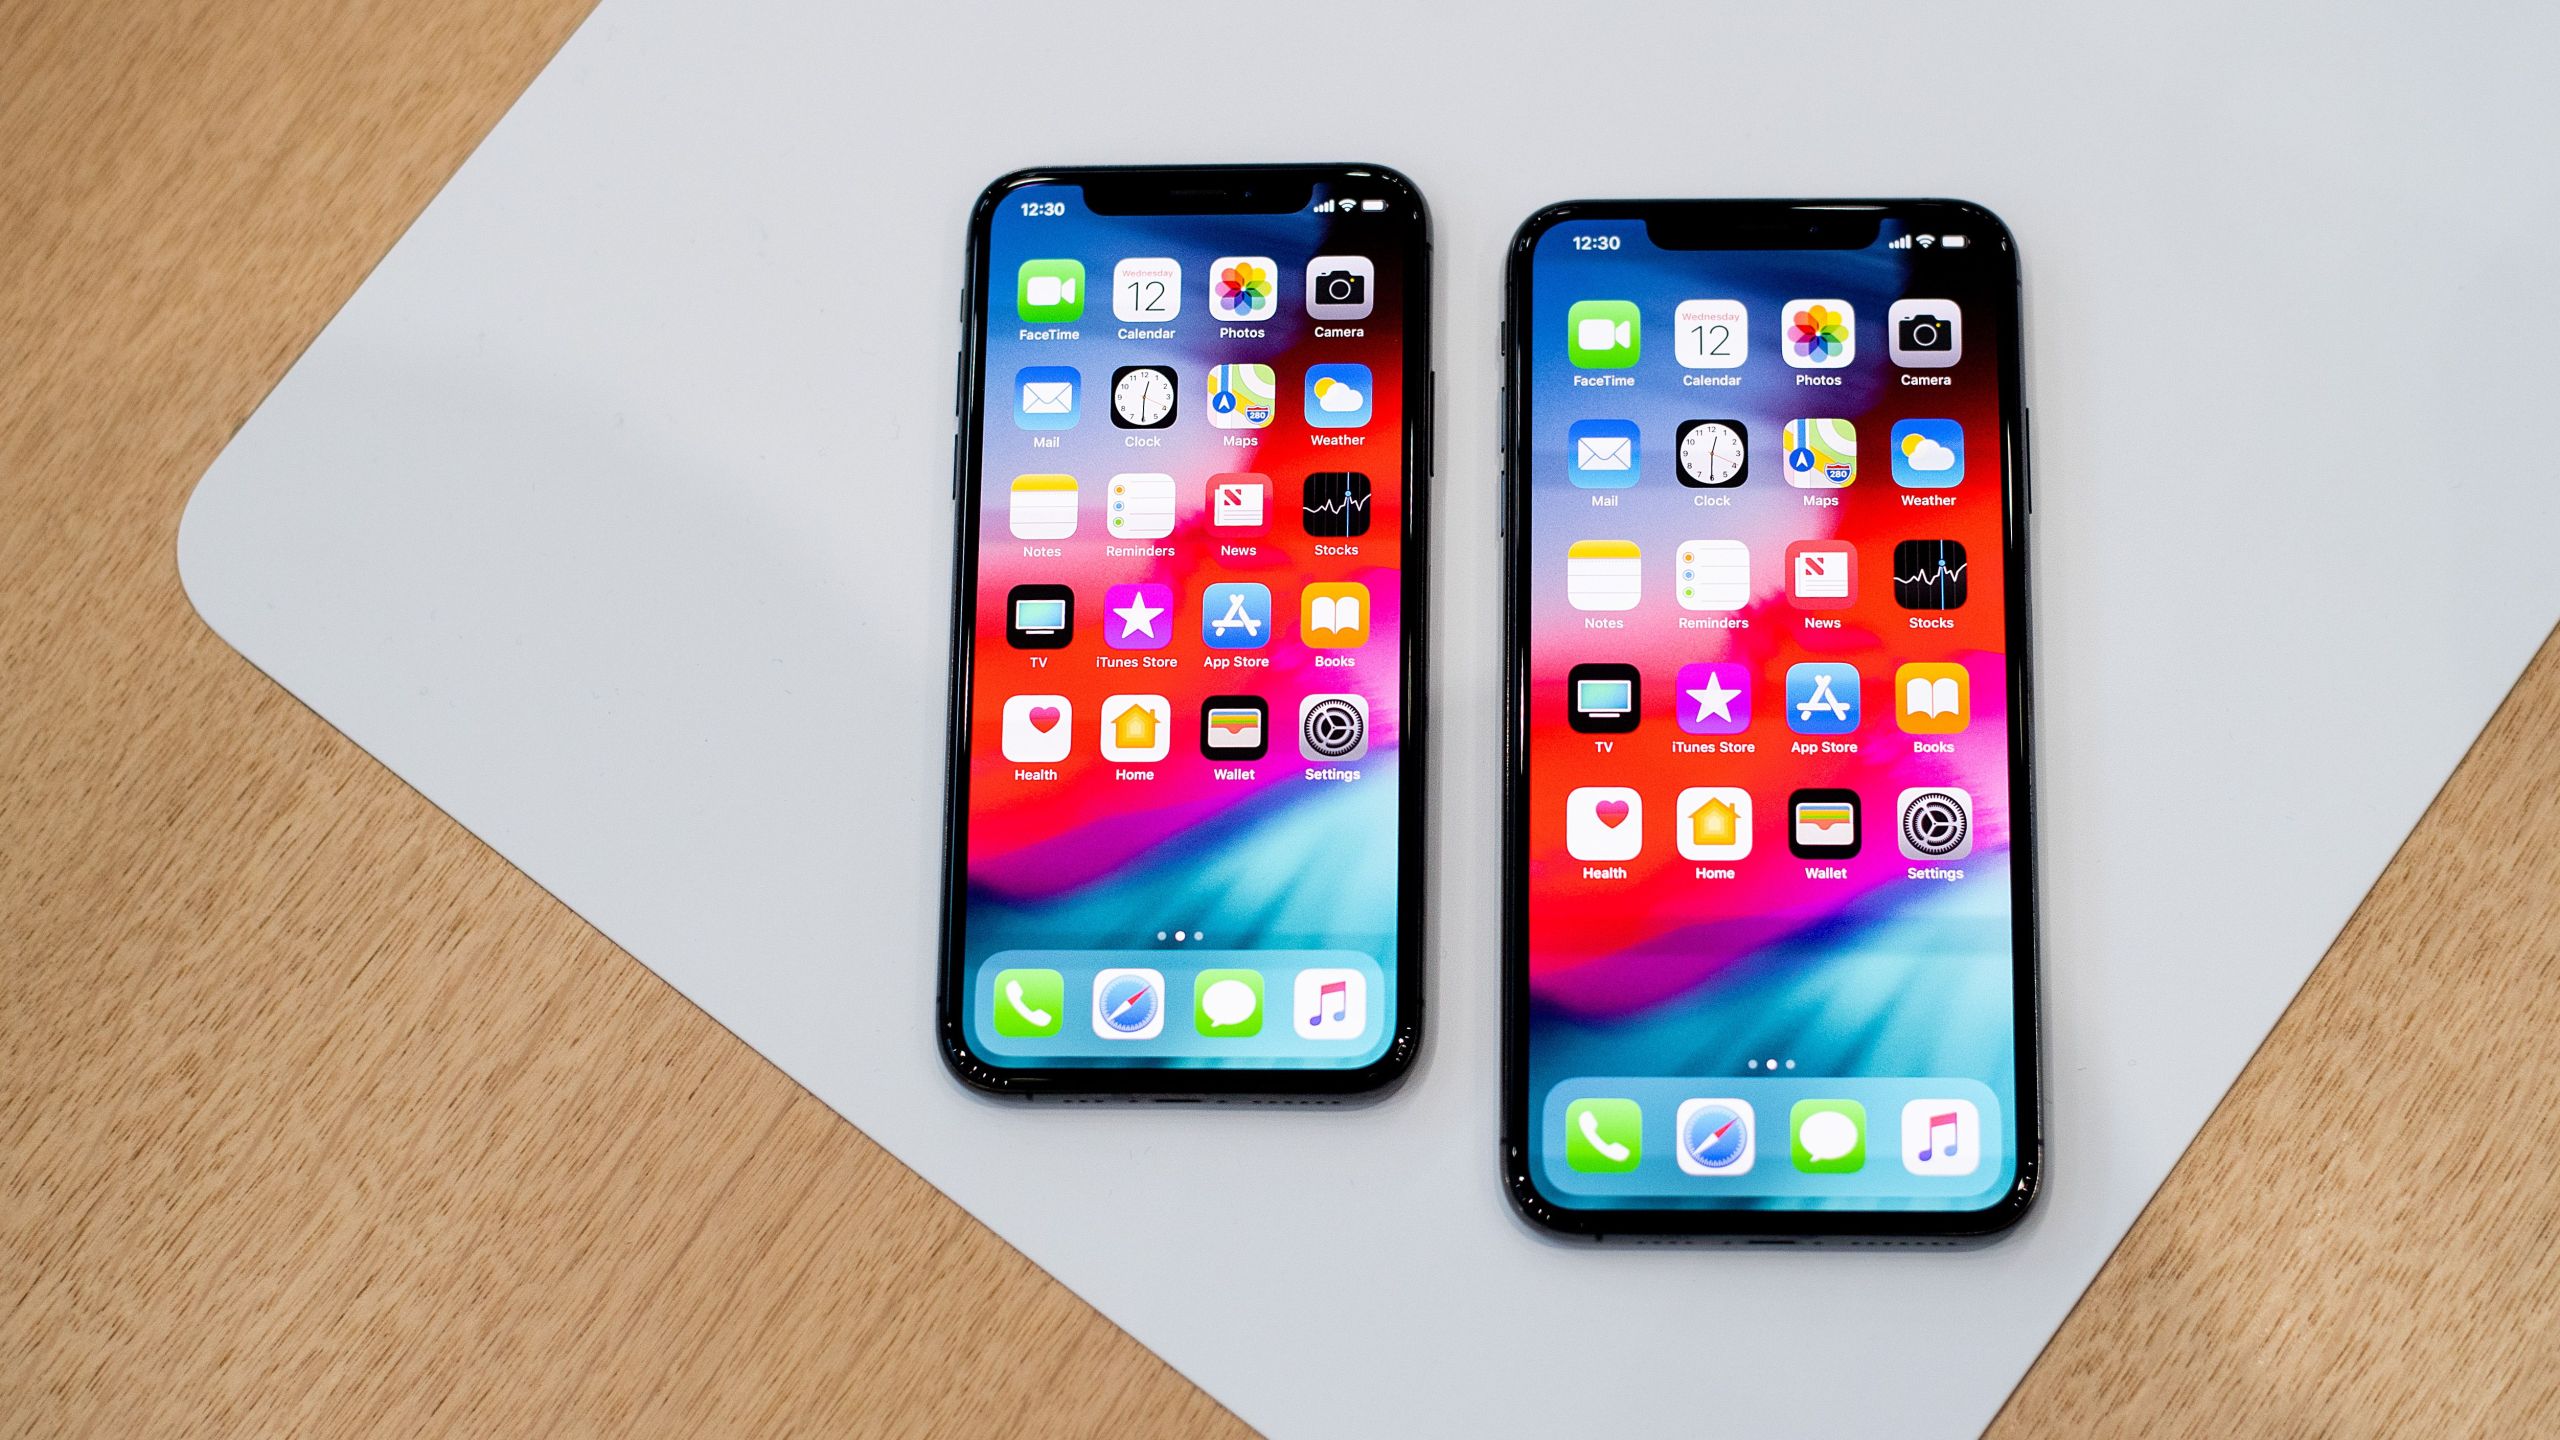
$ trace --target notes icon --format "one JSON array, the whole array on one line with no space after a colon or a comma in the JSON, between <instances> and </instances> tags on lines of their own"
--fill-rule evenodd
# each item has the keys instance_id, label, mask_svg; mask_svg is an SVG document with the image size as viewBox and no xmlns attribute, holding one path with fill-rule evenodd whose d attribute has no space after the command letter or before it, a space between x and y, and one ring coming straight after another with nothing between
<instances>
[{"instance_id":1,"label":"notes icon","mask_svg":"<svg viewBox=\"0 0 2560 1440\"><path fill-rule=\"evenodd\" d=\"M1973 1101L1950 1098L1923 1098L1907 1102L1902 1111L1902 1157L1906 1170L1913 1175L1959 1177L1974 1174L1981 1164L1981 1130L1979 1109Z\"/></svg>"},{"instance_id":2,"label":"notes icon","mask_svg":"<svg viewBox=\"0 0 2560 1440\"><path fill-rule=\"evenodd\" d=\"M1567 550L1567 596L1573 608L1590 611L1620 611L1634 609L1641 597L1641 554L1636 542L1621 540L1585 540L1572 543Z\"/></svg>"},{"instance_id":3,"label":"notes icon","mask_svg":"<svg viewBox=\"0 0 2560 1440\"><path fill-rule=\"evenodd\" d=\"M1076 530L1078 491L1075 476L1063 474L1027 474L1017 476L1011 484L1009 520L1012 536L1022 539L1062 539L1072 536Z\"/></svg>"},{"instance_id":4,"label":"notes icon","mask_svg":"<svg viewBox=\"0 0 2560 1440\"><path fill-rule=\"evenodd\" d=\"M1357 1041L1366 1033L1366 975L1354 969L1316 968L1299 971L1294 981L1292 1019L1296 1035L1303 1039L1329 1041Z\"/></svg>"}]
</instances>

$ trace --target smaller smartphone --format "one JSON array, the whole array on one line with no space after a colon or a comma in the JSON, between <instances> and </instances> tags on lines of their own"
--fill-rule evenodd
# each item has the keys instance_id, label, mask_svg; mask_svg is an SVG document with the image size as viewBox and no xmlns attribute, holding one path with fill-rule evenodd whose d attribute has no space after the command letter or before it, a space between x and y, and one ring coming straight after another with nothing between
<instances>
[{"instance_id":1,"label":"smaller smartphone","mask_svg":"<svg viewBox=\"0 0 2560 1440\"><path fill-rule=\"evenodd\" d=\"M1422 1022L1424 507L1430 443L1429 230L1422 197L1402 175L1373 165L1067 169L1011 174L984 191L970 221L954 481L957 513L938 1030L944 1059L965 1083L1005 1096L1332 1097L1378 1089L1404 1073L1417 1052Z\"/></svg>"},{"instance_id":2,"label":"smaller smartphone","mask_svg":"<svg viewBox=\"0 0 2560 1440\"><path fill-rule=\"evenodd\" d=\"M1513 1200L1534 1222L1574 1236L1949 1241L1998 1233L2026 1213L2041 1174L2026 458L2018 263L2008 228L1978 205L1924 201L1584 201L1541 210L1518 231L1508 265L1506 320L1507 727L1503 1163Z\"/></svg>"}]
</instances>

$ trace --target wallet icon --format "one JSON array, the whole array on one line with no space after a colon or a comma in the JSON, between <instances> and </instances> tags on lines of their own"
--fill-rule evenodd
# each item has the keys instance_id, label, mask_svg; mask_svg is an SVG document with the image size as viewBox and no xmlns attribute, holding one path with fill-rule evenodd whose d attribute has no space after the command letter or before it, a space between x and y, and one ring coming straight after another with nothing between
<instances>
[{"instance_id":1,"label":"wallet icon","mask_svg":"<svg viewBox=\"0 0 2560 1440\"><path fill-rule=\"evenodd\" d=\"M1017 424L1024 429L1043 430L1071 428L1077 421L1079 375L1072 367L1045 366L1024 368L1017 373L1018 393Z\"/></svg>"},{"instance_id":2,"label":"wallet icon","mask_svg":"<svg viewBox=\"0 0 2560 1440\"><path fill-rule=\"evenodd\" d=\"M1633 486L1639 477L1640 431L1635 421L1604 419L1577 421L1568 430L1570 449L1569 477L1580 488L1624 488Z\"/></svg>"}]
</instances>

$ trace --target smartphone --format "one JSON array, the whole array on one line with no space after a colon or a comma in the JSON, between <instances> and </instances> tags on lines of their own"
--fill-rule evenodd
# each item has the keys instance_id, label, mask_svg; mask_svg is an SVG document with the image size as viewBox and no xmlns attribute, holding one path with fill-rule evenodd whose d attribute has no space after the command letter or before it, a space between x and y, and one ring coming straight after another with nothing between
<instances>
[{"instance_id":1,"label":"smartphone","mask_svg":"<svg viewBox=\"0 0 2560 1440\"><path fill-rule=\"evenodd\" d=\"M1424 503L1430 460L1430 241L1424 200L1404 176L1373 165L1056 169L1007 175L983 192L970 220L955 454L957 517L938 1025L945 1060L966 1083L1008 1096L1333 1097L1381 1088L1411 1066L1422 1028Z\"/></svg>"},{"instance_id":2,"label":"smartphone","mask_svg":"<svg viewBox=\"0 0 2560 1440\"><path fill-rule=\"evenodd\" d=\"M1536 1223L1577 1236L1945 1241L1999 1232L2028 1210L2040 1176L2026 473L2018 259L2008 229L1984 208L1952 201L1807 202L1573 202L1538 212L1517 233L1507 266L1505 485L1507 653L1504 1169L1513 1200Z\"/></svg>"}]
</instances>

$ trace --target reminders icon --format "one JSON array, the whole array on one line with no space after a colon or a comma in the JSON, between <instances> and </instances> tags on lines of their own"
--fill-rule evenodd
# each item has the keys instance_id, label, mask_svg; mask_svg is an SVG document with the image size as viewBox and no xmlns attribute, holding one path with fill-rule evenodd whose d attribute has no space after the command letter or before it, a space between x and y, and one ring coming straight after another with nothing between
<instances>
[{"instance_id":1,"label":"reminders icon","mask_svg":"<svg viewBox=\"0 0 2560 1440\"><path fill-rule=\"evenodd\" d=\"M1618 611L1634 609L1641 596L1641 549L1631 540L1586 540L1572 543L1567 550L1567 596L1574 609L1596 611Z\"/></svg>"},{"instance_id":2,"label":"reminders icon","mask_svg":"<svg viewBox=\"0 0 2560 1440\"><path fill-rule=\"evenodd\" d=\"M1111 477L1108 499L1108 528L1116 539L1156 539L1171 535L1175 518L1175 481L1167 474L1122 474Z\"/></svg>"},{"instance_id":3,"label":"reminders icon","mask_svg":"<svg viewBox=\"0 0 2560 1440\"><path fill-rule=\"evenodd\" d=\"M1072 536L1077 524L1077 480L1070 474L1028 474L1017 476L1011 487L1009 519L1011 535L1021 539L1060 539Z\"/></svg>"}]
</instances>

